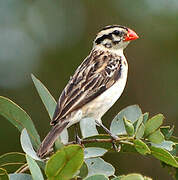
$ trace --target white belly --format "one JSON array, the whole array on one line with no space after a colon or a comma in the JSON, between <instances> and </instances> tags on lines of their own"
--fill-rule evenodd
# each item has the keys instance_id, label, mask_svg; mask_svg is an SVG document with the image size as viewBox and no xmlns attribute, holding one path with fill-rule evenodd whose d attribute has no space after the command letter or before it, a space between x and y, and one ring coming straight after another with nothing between
<instances>
[{"instance_id":1,"label":"white belly","mask_svg":"<svg viewBox=\"0 0 178 180\"><path fill-rule=\"evenodd\" d=\"M82 109L83 115L81 116L86 117L92 117L99 121L100 121L102 116L108 111L119 98L121 95L125 87L127 79L128 68L127 64L125 65L123 65L123 70L122 68L121 76L117 82L107 90L99 96L89 103L85 105Z\"/></svg>"}]
</instances>

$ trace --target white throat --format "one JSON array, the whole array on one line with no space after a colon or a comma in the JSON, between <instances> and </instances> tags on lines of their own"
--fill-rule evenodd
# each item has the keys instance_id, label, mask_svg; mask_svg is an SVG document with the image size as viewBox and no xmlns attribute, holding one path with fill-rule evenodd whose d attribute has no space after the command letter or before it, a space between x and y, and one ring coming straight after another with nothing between
<instances>
[{"instance_id":1,"label":"white throat","mask_svg":"<svg viewBox=\"0 0 178 180\"><path fill-rule=\"evenodd\" d=\"M106 51L108 51L112 53L117 54L119 56L124 56L123 51L125 49L121 48L116 49L112 48L107 48L102 45L94 45L93 48L94 49Z\"/></svg>"}]
</instances>

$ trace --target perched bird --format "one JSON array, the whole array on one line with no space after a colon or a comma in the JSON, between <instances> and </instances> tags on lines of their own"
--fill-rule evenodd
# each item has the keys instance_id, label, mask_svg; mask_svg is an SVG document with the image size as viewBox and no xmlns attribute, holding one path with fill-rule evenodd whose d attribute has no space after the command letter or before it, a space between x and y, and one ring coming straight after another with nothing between
<instances>
[{"instance_id":1,"label":"perched bird","mask_svg":"<svg viewBox=\"0 0 178 180\"><path fill-rule=\"evenodd\" d=\"M91 117L95 119L98 124L102 125L101 117L108 111L121 95L124 89L127 80L128 66L126 59L123 53L124 48L129 44L129 42L138 38L138 35L132 30L126 27L118 25L111 25L104 28L98 33L94 41L92 50L89 55L81 64L77 69L62 92L58 101L56 109L52 120L50 124L53 126L51 130L47 135L43 141L37 153L39 157L43 157L52 147L54 143L60 134L63 130L78 122L85 117Z\"/></svg>"}]
</instances>

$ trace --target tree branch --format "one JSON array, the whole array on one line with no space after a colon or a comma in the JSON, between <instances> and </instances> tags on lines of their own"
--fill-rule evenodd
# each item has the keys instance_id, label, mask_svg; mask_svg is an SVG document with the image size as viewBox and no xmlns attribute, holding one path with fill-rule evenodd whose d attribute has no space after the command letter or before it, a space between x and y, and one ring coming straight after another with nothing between
<instances>
[{"instance_id":1,"label":"tree branch","mask_svg":"<svg viewBox=\"0 0 178 180\"><path fill-rule=\"evenodd\" d=\"M134 137L123 137L119 138L119 137L115 140L111 139L113 138L109 139L87 139L81 140L81 144L86 144L99 142L100 143L105 143L103 142L107 143L118 142L122 144L127 144L132 145L134 144L128 141L130 141L134 140ZM76 141L72 141L70 142L64 145L76 144Z\"/></svg>"}]
</instances>

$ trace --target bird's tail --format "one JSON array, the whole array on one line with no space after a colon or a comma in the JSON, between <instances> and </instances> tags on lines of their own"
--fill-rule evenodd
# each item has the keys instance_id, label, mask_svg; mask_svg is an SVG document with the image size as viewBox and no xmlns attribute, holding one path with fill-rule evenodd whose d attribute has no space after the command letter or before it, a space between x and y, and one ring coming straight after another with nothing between
<instances>
[{"instance_id":1,"label":"bird's tail","mask_svg":"<svg viewBox=\"0 0 178 180\"><path fill-rule=\"evenodd\" d=\"M47 135L41 144L40 147L37 152L37 155L42 158L44 156L47 154L53 145L54 143L57 139L61 132L65 129L69 122L65 122L65 123L58 125L60 124L56 124Z\"/></svg>"}]
</instances>

